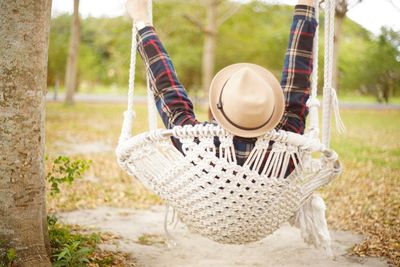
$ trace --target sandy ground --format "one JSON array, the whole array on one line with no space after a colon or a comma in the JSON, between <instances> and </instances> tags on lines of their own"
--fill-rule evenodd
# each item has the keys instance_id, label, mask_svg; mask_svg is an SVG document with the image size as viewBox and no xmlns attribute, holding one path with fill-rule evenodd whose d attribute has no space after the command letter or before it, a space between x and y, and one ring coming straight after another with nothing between
<instances>
[{"instance_id":1,"label":"sandy ground","mask_svg":"<svg viewBox=\"0 0 400 267\"><path fill-rule=\"evenodd\" d=\"M320 267L339 266L343 267L352 266L369 266L373 267L388 266L383 259L350 257L345 255L347 250L363 238L349 232L343 232L331 231L333 242L332 247L335 259L326 258L324 251L308 247L302 240L298 229L285 225L272 235L259 242L242 246L222 245L196 235L189 233L185 226L181 224L171 230L177 245L169 248L163 241L165 237L163 227L165 208L156 206L148 210L120 209L112 208L100 208L93 210L81 210L60 214L61 220L66 223L95 228L100 231L110 232L121 237L115 243L103 245L104 249L121 251L129 253L136 259L139 266L160 267L193 267L280 266L303 266ZM141 240L148 244L143 244L137 240Z\"/></svg>"}]
</instances>

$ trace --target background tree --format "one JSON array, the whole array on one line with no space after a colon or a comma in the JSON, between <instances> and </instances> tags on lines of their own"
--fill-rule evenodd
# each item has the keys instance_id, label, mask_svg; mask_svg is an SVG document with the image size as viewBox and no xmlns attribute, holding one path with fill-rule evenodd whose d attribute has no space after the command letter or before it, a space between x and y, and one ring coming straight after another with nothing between
<instances>
[{"instance_id":1,"label":"background tree","mask_svg":"<svg viewBox=\"0 0 400 267\"><path fill-rule=\"evenodd\" d=\"M216 40L219 26L217 18L218 6L221 2L217 0L207 0L207 19L206 26L202 30L204 33L204 38L202 68L202 86L205 97L207 95L212 78L215 68L215 60Z\"/></svg>"},{"instance_id":2,"label":"background tree","mask_svg":"<svg viewBox=\"0 0 400 267\"><path fill-rule=\"evenodd\" d=\"M342 32L344 20L349 9L352 8L363 0L337 0L336 6L335 19L334 42L334 46L333 69L333 86L338 93L340 89L339 79L341 78L340 75L339 63Z\"/></svg>"},{"instance_id":3,"label":"background tree","mask_svg":"<svg viewBox=\"0 0 400 267\"><path fill-rule=\"evenodd\" d=\"M51 20L51 25L49 49L48 55L49 59L48 64L48 86L55 86L56 83L64 83L68 54L68 44L70 36L71 28L71 16L64 14Z\"/></svg>"},{"instance_id":4,"label":"background tree","mask_svg":"<svg viewBox=\"0 0 400 267\"><path fill-rule=\"evenodd\" d=\"M233 17L227 20L219 27L215 55L215 71L236 62L252 62L266 67L279 78L283 67L283 59L289 36L289 28L293 13L293 7L282 5L269 5L260 1L253 1L242 5ZM81 39L79 52L78 73L81 92L112 92L125 93L128 79L129 60L132 22L127 17L106 18L89 17L81 20ZM165 0L154 2L154 24L160 37L172 58L180 79L195 101L204 94L201 89L202 85L202 61L204 42L204 35L182 14L189 14L200 22L205 22L206 10L204 3L198 0ZM342 95L366 94L376 96L375 87L366 87L364 74L369 73L368 79L374 83L379 79L377 72L372 73L363 65L372 56L370 48L378 44L380 39L350 19L343 19L340 41L340 55L338 63L340 74L339 86ZM65 64L68 52L68 41L71 30L70 24L72 19L71 15L63 14L52 19L52 31L50 36L49 69L48 82L52 86L58 74L61 84L64 83ZM136 93L145 94L145 74L142 62L138 57L137 84ZM221 5L218 14L233 7L229 1L225 5ZM399 94L398 84L394 84L394 95ZM323 38L323 24L321 20L321 41ZM322 60L323 49L321 45L320 58ZM385 54L381 58L392 57ZM389 53L388 49L380 53Z\"/></svg>"},{"instance_id":5,"label":"background tree","mask_svg":"<svg viewBox=\"0 0 400 267\"><path fill-rule=\"evenodd\" d=\"M364 83L363 87L366 91L375 95L378 101L388 103L390 98L400 91L400 33L390 29L382 28L381 33L377 41L370 44L367 54L368 55L362 65L363 67L361 72Z\"/></svg>"},{"instance_id":6,"label":"background tree","mask_svg":"<svg viewBox=\"0 0 400 267\"><path fill-rule=\"evenodd\" d=\"M215 69L216 53L216 47L219 29L222 24L238 11L240 4L234 4L230 2L221 0L208 0L204 1L206 6L206 22L202 23L200 19L189 15L184 16L193 24L204 34L204 38L202 56L202 88L204 96L208 96L208 92L214 73ZM225 9L221 15L220 12L221 9Z\"/></svg>"},{"instance_id":7,"label":"background tree","mask_svg":"<svg viewBox=\"0 0 400 267\"><path fill-rule=\"evenodd\" d=\"M78 71L78 61L80 38L80 30L79 7L79 0L74 0L74 8L73 17L71 25L71 35L70 39L68 57L65 78L66 95L65 102L66 104L71 105L74 103L74 94L78 86L78 81L77 77Z\"/></svg>"},{"instance_id":8,"label":"background tree","mask_svg":"<svg viewBox=\"0 0 400 267\"><path fill-rule=\"evenodd\" d=\"M333 68L333 87L337 90L335 91L339 92L339 86L338 82L339 76L339 58L340 44L341 36L343 21L345 18L346 14L348 10L348 0L337 0L336 10L335 15L335 20L334 41L334 47Z\"/></svg>"},{"instance_id":9,"label":"background tree","mask_svg":"<svg viewBox=\"0 0 400 267\"><path fill-rule=\"evenodd\" d=\"M16 0L12 1L0 0L0 155L0 254L10 250L16 252L15 266L51 266L48 255L48 239L45 204L44 143L44 129L48 39L51 5L51 0Z\"/></svg>"}]
</instances>

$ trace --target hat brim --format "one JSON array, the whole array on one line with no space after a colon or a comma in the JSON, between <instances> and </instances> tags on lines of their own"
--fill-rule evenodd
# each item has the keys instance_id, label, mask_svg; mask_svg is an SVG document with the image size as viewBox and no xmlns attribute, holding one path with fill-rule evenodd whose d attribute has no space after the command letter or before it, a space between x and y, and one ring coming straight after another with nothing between
<instances>
[{"instance_id":1,"label":"hat brim","mask_svg":"<svg viewBox=\"0 0 400 267\"><path fill-rule=\"evenodd\" d=\"M273 75L273 74L264 68L258 65L249 63L239 63L237 64L229 65L216 74L210 86L209 98L210 108L213 115L217 122L225 129L229 132L237 136L249 138L261 136L276 127L283 115L285 105L284 100L283 91L279 82ZM217 108L217 104L223 87L226 82L232 75L243 67L250 68L259 74L272 88L275 99L275 105L274 112L267 124L260 128L253 130L244 130L234 126L225 118L220 109Z\"/></svg>"}]
</instances>

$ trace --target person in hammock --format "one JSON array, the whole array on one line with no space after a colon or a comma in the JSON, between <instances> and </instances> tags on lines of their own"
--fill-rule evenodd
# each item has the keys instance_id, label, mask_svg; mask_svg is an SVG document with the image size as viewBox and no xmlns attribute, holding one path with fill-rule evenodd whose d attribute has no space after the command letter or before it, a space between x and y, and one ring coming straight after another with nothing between
<instances>
[{"instance_id":1,"label":"person in hammock","mask_svg":"<svg viewBox=\"0 0 400 267\"><path fill-rule=\"evenodd\" d=\"M275 128L300 134L304 133L306 117L308 113L306 103L309 97L310 89L310 78L313 67L313 40L317 25L313 4L313 0L300 0L296 6L290 31L289 44L285 55L282 76L280 83L269 71L262 67L254 64L244 63L234 64L226 67L216 74L211 84L209 96L210 108L213 116L219 125L234 135L233 141L238 165L243 165L255 145L256 137L260 136ZM150 87L154 95L156 105L165 126L170 129L176 126L192 125L203 123L197 120L193 109L193 105L184 87L179 80L171 59L159 38L148 14L148 0L128 0L126 6L128 13L135 22L138 32L137 38L139 52L145 64L150 82ZM175 146L180 149L179 144L175 141Z\"/></svg>"}]
</instances>

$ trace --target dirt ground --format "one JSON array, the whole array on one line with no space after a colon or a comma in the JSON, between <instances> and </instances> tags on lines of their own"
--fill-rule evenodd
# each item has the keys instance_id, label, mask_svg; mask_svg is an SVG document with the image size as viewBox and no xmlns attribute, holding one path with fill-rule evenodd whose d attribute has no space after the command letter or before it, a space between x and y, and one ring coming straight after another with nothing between
<instances>
[{"instance_id":1,"label":"dirt ground","mask_svg":"<svg viewBox=\"0 0 400 267\"><path fill-rule=\"evenodd\" d=\"M61 221L70 224L77 224L98 231L110 232L120 237L113 243L102 245L105 250L117 250L131 254L136 260L136 266L163 267L209 267L214 266L218 267L255 266L300 266L321 267L338 266L342 267L359 266L374 267L387 266L385 259L373 258L363 258L346 256L347 250L364 238L349 232L331 231L332 239L332 247L334 258L328 258L323 250L308 247L301 238L299 230L286 224L272 235L259 242L247 245L236 246L219 244L189 232L184 225L178 224L176 228L170 227L176 246L167 246L163 227L165 212L165 208L160 206L154 206L147 210L127 209L103 207L91 210L78 210L60 214Z\"/></svg>"}]
</instances>

